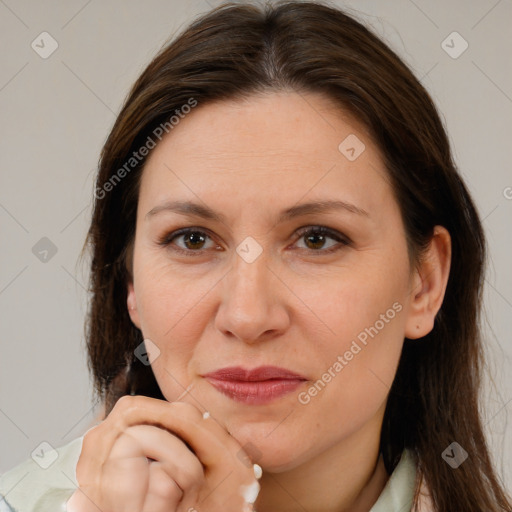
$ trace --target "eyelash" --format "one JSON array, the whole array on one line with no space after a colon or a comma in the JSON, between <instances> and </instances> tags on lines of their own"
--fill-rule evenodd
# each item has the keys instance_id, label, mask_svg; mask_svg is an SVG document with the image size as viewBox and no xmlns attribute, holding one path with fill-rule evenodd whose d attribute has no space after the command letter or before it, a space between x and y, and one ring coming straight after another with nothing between
<instances>
[{"instance_id":1,"label":"eyelash","mask_svg":"<svg viewBox=\"0 0 512 512\"><path fill-rule=\"evenodd\" d=\"M298 241L306 235L311 233L324 235L340 243L328 249L304 249L313 253L320 253L320 255L329 254L337 251L346 246L351 246L352 242L349 238L334 230L323 226L310 226L300 229L296 232ZM184 228L163 236L158 241L158 245L169 248L173 240L181 236L193 233L198 233L212 239L205 230L198 228ZM172 247L173 251L190 256L201 255L209 249L201 249L196 251L192 250L186 250L179 247ZM302 248L298 250L304 250Z\"/></svg>"}]
</instances>

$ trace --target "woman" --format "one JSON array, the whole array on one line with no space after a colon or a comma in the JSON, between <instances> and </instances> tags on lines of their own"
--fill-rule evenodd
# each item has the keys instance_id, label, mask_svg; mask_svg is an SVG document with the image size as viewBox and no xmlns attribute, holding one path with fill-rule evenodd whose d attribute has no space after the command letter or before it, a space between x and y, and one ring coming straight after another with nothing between
<instances>
[{"instance_id":1,"label":"woman","mask_svg":"<svg viewBox=\"0 0 512 512\"><path fill-rule=\"evenodd\" d=\"M479 414L477 398L482 361L479 316L485 256L484 234L475 207L454 165L446 133L429 95L400 59L370 31L338 9L320 3L288 2L269 7L229 4L213 10L186 29L152 61L134 85L102 151L88 242L92 250L91 285L93 293L87 326L89 358L98 396L105 400L106 419L60 451L52 472L31 476L6 498L18 510L55 510L59 504L70 512L109 511L373 511L506 511L512 506L492 466ZM0 492L6 493L24 468L3 476Z\"/></svg>"}]
</instances>

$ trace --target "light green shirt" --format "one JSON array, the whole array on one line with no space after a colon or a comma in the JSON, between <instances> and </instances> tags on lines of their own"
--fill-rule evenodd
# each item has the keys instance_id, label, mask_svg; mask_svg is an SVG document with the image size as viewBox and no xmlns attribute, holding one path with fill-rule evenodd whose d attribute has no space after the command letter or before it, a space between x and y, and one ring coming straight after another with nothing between
<instances>
[{"instance_id":1,"label":"light green shirt","mask_svg":"<svg viewBox=\"0 0 512 512\"><path fill-rule=\"evenodd\" d=\"M70 498L77 486L76 473L75 469L82 447L83 436L57 449L49 460L37 464L37 455L23 462L0 476L0 502L2 495L15 512L66 512L66 501ZM411 510L415 484L416 468L411 453L405 449L399 462L378 499L369 512L407 512Z\"/></svg>"}]
</instances>

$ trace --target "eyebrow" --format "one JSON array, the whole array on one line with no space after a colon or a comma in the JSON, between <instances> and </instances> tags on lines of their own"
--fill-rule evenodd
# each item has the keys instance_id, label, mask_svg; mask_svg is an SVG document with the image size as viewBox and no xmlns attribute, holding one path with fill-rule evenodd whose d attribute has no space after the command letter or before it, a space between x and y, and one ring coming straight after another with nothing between
<instances>
[{"instance_id":1,"label":"eyebrow","mask_svg":"<svg viewBox=\"0 0 512 512\"><path fill-rule=\"evenodd\" d=\"M312 214L326 213L337 210L342 210L362 216L370 217L367 211L353 204L339 200L322 200L324 201L309 202L293 206L283 211L277 219L277 223L281 223L292 219L296 217ZM168 201L164 203L156 206L147 213L145 217L147 220L159 213L164 211L169 212L173 212L188 216L194 216L216 221L223 223L227 223L227 218L221 213L213 210L207 206L189 201Z\"/></svg>"}]
</instances>

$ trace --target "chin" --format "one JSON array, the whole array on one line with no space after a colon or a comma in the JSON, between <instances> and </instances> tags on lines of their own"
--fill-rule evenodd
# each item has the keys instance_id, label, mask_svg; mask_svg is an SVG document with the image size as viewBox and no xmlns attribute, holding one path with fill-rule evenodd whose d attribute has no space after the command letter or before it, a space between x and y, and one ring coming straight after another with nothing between
<instances>
[{"instance_id":1,"label":"chin","mask_svg":"<svg viewBox=\"0 0 512 512\"><path fill-rule=\"evenodd\" d=\"M228 430L233 437L238 441L241 446L243 451L247 454L250 460L248 460L243 456L242 452L238 454L241 459L246 461L247 464L254 463L258 463L266 472L279 473L293 469L303 462L301 459L306 458L304 453L298 451L296 442L289 436L283 427L282 435L278 436L273 433L269 435L275 427L268 424L263 425L251 424L245 424L240 428L228 426Z\"/></svg>"}]
</instances>

